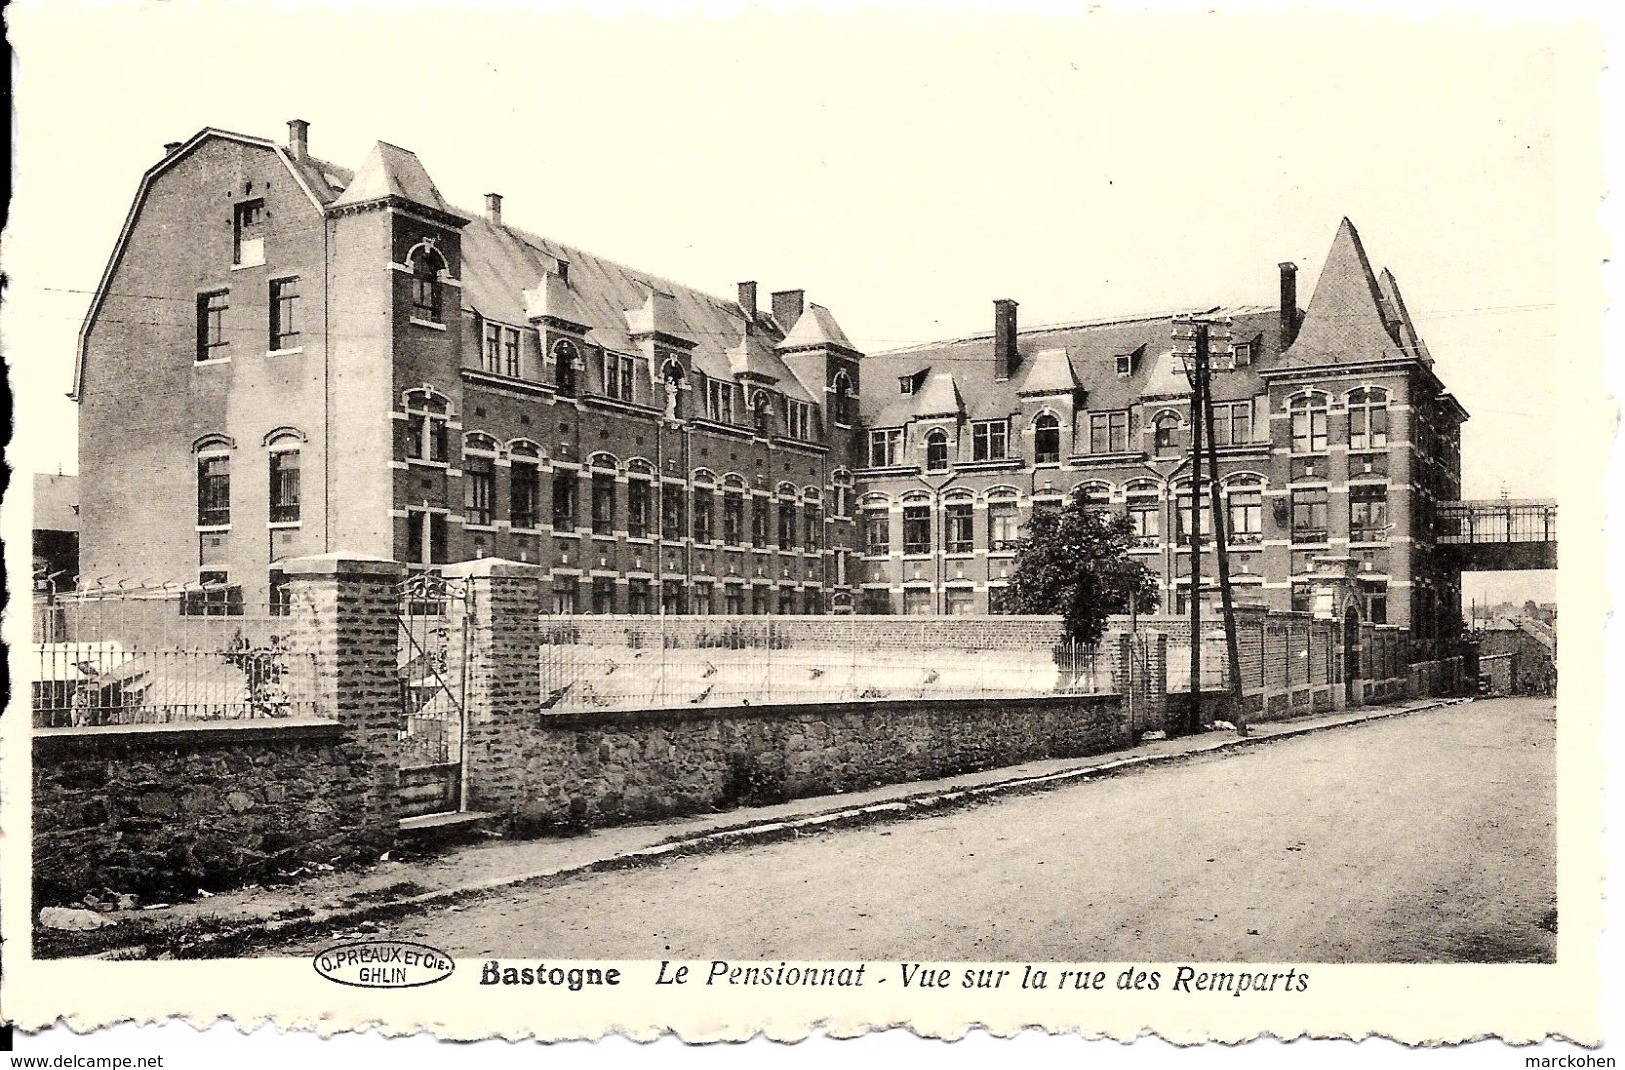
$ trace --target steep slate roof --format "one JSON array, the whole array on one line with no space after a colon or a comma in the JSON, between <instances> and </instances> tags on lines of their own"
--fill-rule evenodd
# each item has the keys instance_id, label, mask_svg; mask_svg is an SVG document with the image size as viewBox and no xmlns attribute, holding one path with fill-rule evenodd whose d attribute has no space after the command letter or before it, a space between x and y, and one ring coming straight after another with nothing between
<instances>
[{"instance_id":1,"label":"steep slate roof","mask_svg":"<svg viewBox=\"0 0 1625 1070\"><path fill-rule=\"evenodd\" d=\"M774 350L779 338L768 317L759 314L747 337L745 313L738 304L620 264L597 255L479 215L447 209L472 219L462 230L463 305L487 318L510 324L527 323L526 291L535 289L549 273L556 275L559 261L568 262L569 293L592 342L622 353L639 352L631 336L627 312L644 307L652 289L672 295L670 333L694 343L692 365L708 376L727 380L741 367L779 380L774 387L799 400L814 402Z\"/></svg>"},{"instance_id":2,"label":"steep slate roof","mask_svg":"<svg viewBox=\"0 0 1625 1070\"><path fill-rule=\"evenodd\" d=\"M333 203L335 207L364 203L391 196L433 208L444 213L456 214L449 208L416 155L408 150L381 141L376 142L358 171Z\"/></svg>"},{"instance_id":3,"label":"steep slate roof","mask_svg":"<svg viewBox=\"0 0 1625 1070\"><path fill-rule=\"evenodd\" d=\"M784 350L827 345L851 350L855 349L828 309L815 303L810 303L777 348Z\"/></svg>"},{"instance_id":4,"label":"steep slate roof","mask_svg":"<svg viewBox=\"0 0 1625 1070\"><path fill-rule=\"evenodd\" d=\"M1381 290L1354 225L1345 217L1340 225L1309 304L1299 333L1281 365L1292 368L1403 359L1405 355L1389 328Z\"/></svg>"},{"instance_id":5,"label":"steep slate roof","mask_svg":"<svg viewBox=\"0 0 1625 1070\"><path fill-rule=\"evenodd\" d=\"M1384 302L1384 309L1398 336L1398 341L1402 349L1428 363L1432 360L1425 343L1420 337L1409 315L1397 282L1392 272L1385 268L1378 278L1379 292Z\"/></svg>"},{"instance_id":6,"label":"steep slate roof","mask_svg":"<svg viewBox=\"0 0 1625 1070\"><path fill-rule=\"evenodd\" d=\"M862 420L873 427L897 426L927 410L921 404L937 404L932 398L921 398L939 376L949 376L967 419L995 419L1008 416L1037 399L1020 397L1023 392L1039 392L1057 380L1063 358L1072 381L1087 392L1086 406L1093 410L1125 409L1150 392L1189 393L1179 369L1170 367L1172 329L1171 314L1036 327L1018 331L1017 350L1021 360L1015 376L1002 382L995 377L992 332L900 350L871 354L863 358ZM1278 317L1275 309L1258 306L1214 310L1212 315L1233 317L1233 339L1255 344L1252 364L1231 370L1223 359L1214 361L1213 392L1215 401L1246 400L1265 391L1257 370L1278 360ZM932 368L925 387L913 395L900 395L898 378ZM1117 376L1117 355L1141 351L1132 375Z\"/></svg>"}]
</instances>

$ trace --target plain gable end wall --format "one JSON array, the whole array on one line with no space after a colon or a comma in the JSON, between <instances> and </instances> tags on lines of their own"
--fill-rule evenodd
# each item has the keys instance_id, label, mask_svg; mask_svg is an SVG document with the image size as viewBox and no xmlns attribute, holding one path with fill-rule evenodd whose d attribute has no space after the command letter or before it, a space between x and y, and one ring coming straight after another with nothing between
<instances>
[{"instance_id":1,"label":"plain gable end wall","mask_svg":"<svg viewBox=\"0 0 1625 1070\"><path fill-rule=\"evenodd\" d=\"M320 215L272 150L215 137L202 142L156 177L136 216L87 336L79 424L84 575L143 582L196 580L199 564L193 443L204 434L221 433L232 437L232 530L212 568L226 568L247 587L264 587L267 560L268 471L262 439L274 426L293 425L311 437L305 448L305 520L291 548L302 552L320 531L320 505L309 489L319 464L321 415ZM269 358L269 279L300 275L303 355ZM226 328L230 363L196 366L197 294L214 289L230 289ZM233 204L258 196L267 202L265 266L233 271Z\"/></svg>"}]
</instances>

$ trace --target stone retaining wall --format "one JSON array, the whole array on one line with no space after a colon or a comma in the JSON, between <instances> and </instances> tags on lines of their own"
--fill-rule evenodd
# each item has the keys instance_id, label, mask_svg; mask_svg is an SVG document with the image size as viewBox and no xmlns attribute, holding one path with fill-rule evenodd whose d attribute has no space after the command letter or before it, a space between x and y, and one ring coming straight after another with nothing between
<instances>
[{"instance_id":1,"label":"stone retaining wall","mask_svg":"<svg viewBox=\"0 0 1625 1070\"><path fill-rule=\"evenodd\" d=\"M368 758L332 721L245 721L36 730L33 740L33 843L35 907L75 903L87 894L132 893L145 903L267 878L311 862L335 864L361 856L362 798L373 776Z\"/></svg>"},{"instance_id":2,"label":"stone retaining wall","mask_svg":"<svg viewBox=\"0 0 1625 1070\"><path fill-rule=\"evenodd\" d=\"M509 770L515 830L523 834L586 828L827 794L952 775L1041 759L1090 755L1130 745L1129 730L1117 695L1022 698L863 702L705 710L678 710L542 715L522 737L519 765ZM503 774L487 766L481 778Z\"/></svg>"}]
</instances>

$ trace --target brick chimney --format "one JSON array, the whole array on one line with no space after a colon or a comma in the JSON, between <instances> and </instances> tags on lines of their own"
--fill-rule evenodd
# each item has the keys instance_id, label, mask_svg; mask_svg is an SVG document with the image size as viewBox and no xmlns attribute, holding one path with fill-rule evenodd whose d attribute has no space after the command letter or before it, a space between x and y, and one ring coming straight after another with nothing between
<instances>
[{"instance_id":1,"label":"brick chimney","mask_svg":"<svg viewBox=\"0 0 1625 1070\"><path fill-rule=\"evenodd\" d=\"M167 159L168 155L172 155L182 146L183 142L174 141L164 143L164 155Z\"/></svg>"},{"instance_id":2,"label":"brick chimney","mask_svg":"<svg viewBox=\"0 0 1625 1070\"><path fill-rule=\"evenodd\" d=\"M772 293L772 312L781 329L786 332L790 331L803 312L805 295L803 290L786 290Z\"/></svg>"},{"instance_id":3,"label":"brick chimney","mask_svg":"<svg viewBox=\"0 0 1625 1070\"><path fill-rule=\"evenodd\" d=\"M288 121L288 151L295 160L304 161L308 155L308 136L309 124L306 120L297 119Z\"/></svg>"},{"instance_id":4,"label":"brick chimney","mask_svg":"<svg viewBox=\"0 0 1625 1070\"><path fill-rule=\"evenodd\" d=\"M998 380L1009 380L1019 367L1020 359L1017 349L1017 302L1010 299L999 299L994 301L995 312L994 343L995 375Z\"/></svg>"},{"instance_id":5,"label":"brick chimney","mask_svg":"<svg viewBox=\"0 0 1625 1070\"><path fill-rule=\"evenodd\" d=\"M758 284L754 281L738 282L738 303L747 317L754 318L758 310Z\"/></svg>"},{"instance_id":6,"label":"brick chimney","mask_svg":"<svg viewBox=\"0 0 1625 1070\"><path fill-rule=\"evenodd\" d=\"M502 195L495 193L486 193L485 198L485 214L488 221L495 225L502 225Z\"/></svg>"},{"instance_id":7,"label":"brick chimney","mask_svg":"<svg viewBox=\"0 0 1625 1070\"><path fill-rule=\"evenodd\" d=\"M1284 352L1295 340L1299 324L1296 285L1297 265L1291 262L1279 263L1280 281L1279 337L1279 349Z\"/></svg>"}]
</instances>

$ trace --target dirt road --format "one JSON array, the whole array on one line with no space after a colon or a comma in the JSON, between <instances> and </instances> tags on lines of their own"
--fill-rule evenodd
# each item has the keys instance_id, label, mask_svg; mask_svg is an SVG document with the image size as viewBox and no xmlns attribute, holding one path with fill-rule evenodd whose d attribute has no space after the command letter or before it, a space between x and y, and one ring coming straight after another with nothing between
<instances>
[{"instance_id":1,"label":"dirt road","mask_svg":"<svg viewBox=\"0 0 1625 1070\"><path fill-rule=\"evenodd\" d=\"M389 923L385 933L469 957L1133 961L1453 962L1550 961L1555 952L1555 712L1551 700L1509 699L1467 704L1285 741L926 818L829 833L523 889ZM310 953L320 940L273 950L273 954Z\"/></svg>"}]
</instances>

